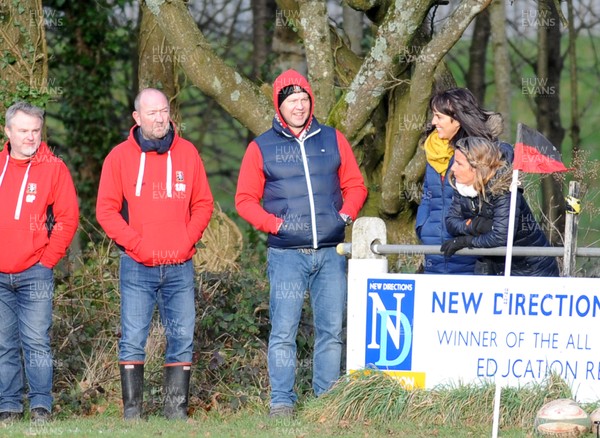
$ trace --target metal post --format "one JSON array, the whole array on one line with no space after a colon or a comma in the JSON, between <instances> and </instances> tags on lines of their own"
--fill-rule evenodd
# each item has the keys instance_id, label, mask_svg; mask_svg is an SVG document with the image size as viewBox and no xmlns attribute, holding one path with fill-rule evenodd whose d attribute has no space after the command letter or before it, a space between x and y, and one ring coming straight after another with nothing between
<instances>
[{"instance_id":1,"label":"metal post","mask_svg":"<svg viewBox=\"0 0 600 438\"><path fill-rule=\"evenodd\" d=\"M388 261L385 255L376 254L371 251L372 244L377 242L386 243L386 228L385 223L382 219L373 217L362 217L357 219L353 225L352 234L352 255L348 262L348 281L347 318L346 371L350 373L364 367L364 354L366 342L364 328L366 324L366 316L365 311L367 304L366 284L361 283L360 279L364 278L365 273L375 276L388 273ZM339 254L348 254L344 250L344 244L340 244L337 248Z\"/></svg>"},{"instance_id":2,"label":"metal post","mask_svg":"<svg viewBox=\"0 0 600 438\"><path fill-rule=\"evenodd\" d=\"M577 234L579 215L575 212L571 212L567 211L565 224L564 243L563 272L564 277L572 276L575 272L576 262L575 256L577 252ZM578 199L580 194L580 183L576 181L571 181L569 184L569 196Z\"/></svg>"}]
</instances>

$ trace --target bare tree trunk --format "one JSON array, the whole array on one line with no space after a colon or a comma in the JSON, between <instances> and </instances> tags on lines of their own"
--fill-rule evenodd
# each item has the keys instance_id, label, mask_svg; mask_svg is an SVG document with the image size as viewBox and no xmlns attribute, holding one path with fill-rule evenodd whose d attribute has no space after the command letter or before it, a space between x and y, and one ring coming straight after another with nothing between
<instances>
[{"instance_id":1,"label":"bare tree trunk","mask_svg":"<svg viewBox=\"0 0 600 438\"><path fill-rule=\"evenodd\" d=\"M253 55L252 59L253 67L253 77L260 80L264 79L264 70L267 65L269 55L271 52L272 42L268 28L275 20L276 5L274 0L252 0L251 4L253 16Z\"/></svg>"},{"instance_id":2,"label":"bare tree trunk","mask_svg":"<svg viewBox=\"0 0 600 438\"><path fill-rule=\"evenodd\" d=\"M22 0L18 2L3 0L0 4L0 40L2 44L2 50L0 54L0 62L3 66L1 77L5 84L1 93L5 96L0 100L0 125L4 125L4 115L8 105L17 100L26 100L41 107L45 107L47 102L52 96L52 84L48 84L48 64L45 31L45 18L41 0ZM2 129L1 137L5 135Z\"/></svg>"},{"instance_id":3,"label":"bare tree trunk","mask_svg":"<svg viewBox=\"0 0 600 438\"><path fill-rule=\"evenodd\" d=\"M361 45L364 34L362 22L363 18L363 13L353 9L345 3L343 5L343 28L344 32L348 38L350 47L353 52L360 56L362 55L362 49Z\"/></svg>"},{"instance_id":4,"label":"bare tree trunk","mask_svg":"<svg viewBox=\"0 0 600 438\"><path fill-rule=\"evenodd\" d=\"M375 37L375 42L370 52L366 57L359 71L350 85L344 97L336 106L335 110L338 114L331 114L335 123L352 141L361 139L356 136L368 121L371 112L378 106L385 94L386 89L393 85L393 80L400 68L395 60L397 55L404 48L409 46L415 32L415 23L421 24L429 8L429 3L418 0L408 0L400 7L390 7ZM491 0L475 0L471 2L467 1L474 11L481 5L486 4ZM395 38L387 40L386 35L395 34ZM475 14L468 16L469 23Z\"/></svg>"},{"instance_id":5,"label":"bare tree trunk","mask_svg":"<svg viewBox=\"0 0 600 438\"><path fill-rule=\"evenodd\" d=\"M565 132L560 119L560 76L563 65L560 49L560 40L561 36L559 16L555 7L553 0L540 0L538 7L538 16L540 20L538 28L538 50L536 92L535 100L537 105L537 122L538 130L546 136L560 152ZM561 236L564 230L565 217L564 198L562 191L562 184L549 174L542 179L542 207L547 227L547 234L550 240L555 244L561 244Z\"/></svg>"},{"instance_id":6,"label":"bare tree trunk","mask_svg":"<svg viewBox=\"0 0 600 438\"><path fill-rule=\"evenodd\" d=\"M303 30L307 63L310 67L308 77L316 99L314 110L318 120L326 120L329 113L335 102L334 83L334 67L333 56L330 49L331 45L327 10L325 3L306 0L299 0L300 18L299 23Z\"/></svg>"},{"instance_id":7,"label":"bare tree trunk","mask_svg":"<svg viewBox=\"0 0 600 438\"><path fill-rule=\"evenodd\" d=\"M503 133L500 137L501 139L512 143L510 136L511 118L511 67L508 49L508 42L506 34L506 25L505 0L493 0L489 8L494 65L494 76L496 103L496 111L503 115L504 127Z\"/></svg>"},{"instance_id":8,"label":"bare tree trunk","mask_svg":"<svg viewBox=\"0 0 600 438\"><path fill-rule=\"evenodd\" d=\"M274 0L251 0L251 7L253 16L252 31L253 46L252 67L252 75L254 80L261 81L266 81L269 64L269 56L273 51L273 33L269 31L269 27L276 23L276 16L277 6ZM254 138L254 134L249 130L247 130L247 145Z\"/></svg>"},{"instance_id":9,"label":"bare tree trunk","mask_svg":"<svg viewBox=\"0 0 600 438\"><path fill-rule=\"evenodd\" d=\"M138 69L138 82L139 90L150 87L162 90L169 97L171 117L181 131L179 108L177 96L179 92L179 86L177 78L177 63L180 58L185 56L185 52L169 43L158 25L156 18L143 3L140 8L142 17L139 34L138 55L139 62Z\"/></svg>"},{"instance_id":10,"label":"bare tree trunk","mask_svg":"<svg viewBox=\"0 0 600 438\"><path fill-rule=\"evenodd\" d=\"M571 107L571 125L570 129L572 141L572 148L573 156L579 150L580 140L580 119L578 99L578 81L577 66L576 43L577 35L574 26L575 16L574 14L572 1L567 1L568 21L568 41L569 47L568 51L570 63L570 85Z\"/></svg>"},{"instance_id":11,"label":"bare tree trunk","mask_svg":"<svg viewBox=\"0 0 600 438\"><path fill-rule=\"evenodd\" d=\"M298 35L293 28L300 28L298 24L300 13L298 6L294 1L292 6L289 7L278 3L278 8L276 13L275 28L273 39L273 52L277 54L276 64L279 68L279 70L284 71L288 69L294 69L307 76L307 68L304 47L297 43Z\"/></svg>"},{"instance_id":12,"label":"bare tree trunk","mask_svg":"<svg viewBox=\"0 0 600 438\"><path fill-rule=\"evenodd\" d=\"M201 90L207 95L213 98L231 115L256 134L262 133L270 127L272 120L273 107L270 98L256 85L243 76L235 69L226 64L213 50L187 9L185 2L175 0L168 3L163 3L150 9L152 13L156 15L159 25L171 44L181 49L185 54L179 61L188 78Z\"/></svg>"},{"instance_id":13,"label":"bare tree trunk","mask_svg":"<svg viewBox=\"0 0 600 438\"><path fill-rule=\"evenodd\" d=\"M487 8L476 17L474 29L469 52L469 68L467 74L467 87L474 95L482 105L485 99L486 82L486 76L485 72L486 64L486 56L488 43L490 36L490 17Z\"/></svg>"}]
</instances>

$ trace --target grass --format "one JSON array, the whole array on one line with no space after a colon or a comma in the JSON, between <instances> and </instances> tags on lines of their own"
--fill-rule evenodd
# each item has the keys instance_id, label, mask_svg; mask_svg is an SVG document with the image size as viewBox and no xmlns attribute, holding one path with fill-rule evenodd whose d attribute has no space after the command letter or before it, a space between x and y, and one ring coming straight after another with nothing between
<instances>
[{"instance_id":1,"label":"grass","mask_svg":"<svg viewBox=\"0 0 600 438\"><path fill-rule=\"evenodd\" d=\"M123 422L118 402L99 404L90 416L74 416L63 412L55 413L55 421L44 425L31 425L27 420L0 428L0 435L4 437L58 436L65 437L179 437L194 436L217 437L385 437L389 436L417 438L423 437L486 437L491 435L495 385L486 381L479 385L447 385L428 390L406 391L395 379L381 372L369 370L342 379L326 394L318 399L313 397L302 398L295 418L268 419L266 404L249 404L239 410L221 409L195 409L187 421L167 421L157 412L138 422ZM505 388L502 392L502 403L500 413L501 434L502 438L533 437L534 417L541 406L551 400L573 397L567 383L552 375L546 382L521 388ZM581 406L590 413L596 406Z\"/></svg>"},{"instance_id":2,"label":"grass","mask_svg":"<svg viewBox=\"0 0 600 438\"><path fill-rule=\"evenodd\" d=\"M322 418L317 421L308 420L301 415L293 418L269 419L265 412L243 411L233 414L223 415L217 414L197 415L187 421L171 422L157 416L152 416L148 420L135 423L125 422L112 414L54 421L45 425L31 425L26 421L6 427L0 426L0 436L5 437L83 437L159 437L163 438L176 437L270 437L398 437L423 438L431 436L453 438L491 436L491 424L486 426L463 426L459 427L437 426L424 423L408 422L400 418L384 423L369 421L355 423L346 421L334 421ZM502 437L526 437L522 429L502 430Z\"/></svg>"},{"instance_id":3,"label":"grass","mask_svg":"<svg viewBox=\"0 0 600 438\"><path fill-rule=\"evenodd\" d=\"M469 434L474 430L485 430L492 424L493 416L495 385L491 382L482 382L478 385L472 384L442 385L430 390L417 390L409 391L403 388L399 382L387 374L372 370L352 374L348 379L342 379L329 393L318 399L311 400L307 405L304 414L306 418L317 422L324 419L355 424L365 423L380 424L393 424L394 420L401 419L403 424L412 425L413 430L419 426L427 425L442 430L449 427L452 431L465 429ZM556 376L550 376L547 380L538 384L525 386L521 388L505 388L502 392L500 422L505 428L517 431L522 435L532 430L537 411L550 400L572 397L571 390L563 380ZM590 413L594 407L588 407Z\"/></svg>"}]
</instances>

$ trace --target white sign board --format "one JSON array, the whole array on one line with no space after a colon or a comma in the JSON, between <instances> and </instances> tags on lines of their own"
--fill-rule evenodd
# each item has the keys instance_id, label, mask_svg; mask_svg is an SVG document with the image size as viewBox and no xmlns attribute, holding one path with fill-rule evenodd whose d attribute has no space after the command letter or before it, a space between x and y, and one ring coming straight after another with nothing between
<instances>
[{"instance_id":1,"label":"white sign board","mask_svg":"<svg viewBox=\"0 0 600 438\"><path fill-rule=\"evenodd\" d=\"M594 402L600 399L600 279L473 276L453 276L360 272L360 260L351 260L351 270L349 274L347 371L351 372L367 367L375 367L395 375L408 387L431 388L439 384L473 383L496 380L508 386L521 386L530 382L542 382L551 373L557 374L570 384L577 401Z\"/></svg>"}]
</instances>

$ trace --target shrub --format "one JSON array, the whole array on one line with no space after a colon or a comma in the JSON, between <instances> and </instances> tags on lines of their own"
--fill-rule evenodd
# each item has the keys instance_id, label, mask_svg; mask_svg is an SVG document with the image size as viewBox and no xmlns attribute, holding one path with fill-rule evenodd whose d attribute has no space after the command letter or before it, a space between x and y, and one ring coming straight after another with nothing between
<instances>
[{"instance_id":1,"label":"shrub","mask_svg":"<svg viewBox=\"0 0 600 438\"><path fill-rule=\"evenodd\" d=\"M265 250L256 238L259 248L242 254L242 261L237 267L228 259L222 272L213 272L203 268L214 267L214 263L197 265L196 320L192 380L190 390L190 408L195 409L212 409L235 410L247 404L264 405L268 397L268 379L266 355L269 329L268 312L269 290L265 269ZM55 362L54 392L60 394L56 401L56 410L74 414L92 414L103 402L120 403L121 398L118 365L118 343L120 336L120 303L118 279L119 249L105 237L98 239L89 239L86 247L80 257L64 265L57 275L52 340ZM148 413L158 412L162 407L162 387L165 343L164 330L158 321L158 315L156 310L146 348L144 409ZM298 392L302 394L309 391L312 347L312 326L310 308L306 306L298 338ZM202 254L216 249L206 247L199 250Z\"/></svg>"}]
</instances>

